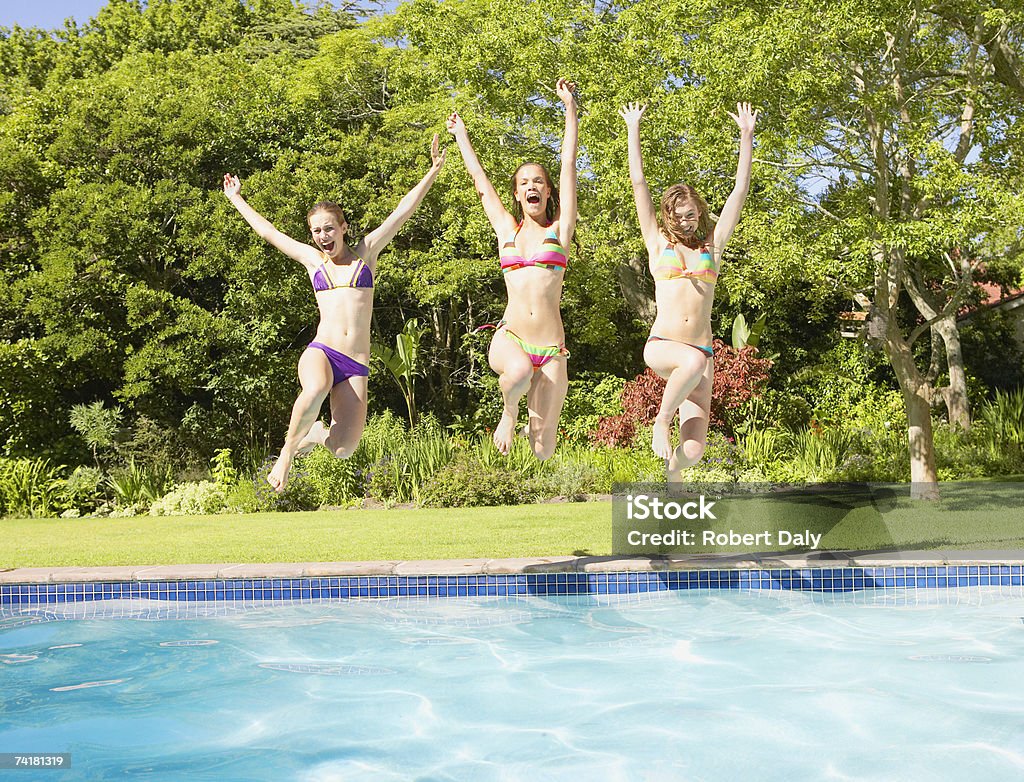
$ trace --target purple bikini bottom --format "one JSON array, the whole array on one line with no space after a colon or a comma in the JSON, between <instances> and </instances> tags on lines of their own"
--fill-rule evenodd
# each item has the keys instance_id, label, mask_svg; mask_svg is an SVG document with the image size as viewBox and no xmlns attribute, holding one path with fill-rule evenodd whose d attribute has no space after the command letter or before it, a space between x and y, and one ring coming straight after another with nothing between
<instances>
[{"instance_id":1,"label":"purple bikini bottom","mask_svg":"<svg viewBox=\"0 0 1024 782\"><path fill-rule=\"evenodd\" d=\"M332 368L334 381L333 386L355 376L369 376L369 367L353 359L347 355L324 344L315 341L310 343L307 347L319 349L324 352Z\"/></svg>"}]
</instances>

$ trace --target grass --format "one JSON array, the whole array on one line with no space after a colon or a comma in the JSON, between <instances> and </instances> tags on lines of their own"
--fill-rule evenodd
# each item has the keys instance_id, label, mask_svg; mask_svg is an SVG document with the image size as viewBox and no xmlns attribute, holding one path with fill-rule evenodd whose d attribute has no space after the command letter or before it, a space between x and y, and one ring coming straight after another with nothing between
<instances>
[{"instance_id":1,"label":"grass","mask_svg":"<svg viewBox=\"0 0 1024 782\"><path fill-rule=\"evenodd\" d=\"M22 567L145 565L531 557L560 555L597 556L612 554L612 504L606 501L488 508L353 510L206 516L61 519L0 519L0 569ZM730 506L708 527L717 531L756 532L786 530L796 533L808 530L821 535L819 550L852 551L945 549L960 550L1024 549L1024 475L993 482L945 484L938 502L917 501L895 494L875 496L875 502L817 503L802 500L766 503L756 498ZM785 551L785 546L691 546L673 550L679 553Z\"/></svg>"},{"instance_id":2,"label":"grass","mask_svg":"<svg viewBox=\"0 0 1024 782\"><path fill-rule=\"evenodd\" d=\"M60 519L0 519L0 568L31 567L384 560L524 557L611 553L611 505L608 501L490 508L385 510L351 510L182 517L155 517Z\"/></svg>"}]
</instances>

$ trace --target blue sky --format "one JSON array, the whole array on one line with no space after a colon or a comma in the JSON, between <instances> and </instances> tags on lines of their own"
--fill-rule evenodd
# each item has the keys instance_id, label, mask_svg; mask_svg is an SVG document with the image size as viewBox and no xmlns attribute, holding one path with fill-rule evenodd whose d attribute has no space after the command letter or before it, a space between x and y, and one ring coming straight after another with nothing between
<instances>
[{"instance_id":1,"label":"blue sky","mask_svg":"<svg viewBox=\"0 0 1024 782\"><path fill-rule=\"evenodd\" d=\"M62 28L65 17L73 17L82 25L98 13L99 9L106 5L106 0L0 0L0 26L9 27L17 24L23 27L41 27L45 29Z\"/></svg>"}]
</instances>

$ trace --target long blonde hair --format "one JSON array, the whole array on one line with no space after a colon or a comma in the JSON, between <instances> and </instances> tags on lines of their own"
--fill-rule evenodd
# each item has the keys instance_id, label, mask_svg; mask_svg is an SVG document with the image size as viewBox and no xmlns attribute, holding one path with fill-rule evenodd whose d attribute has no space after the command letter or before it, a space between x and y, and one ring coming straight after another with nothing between
<instances>
[{"instance_id":1,"label":"long blonde hair","mask_svg":"<svg viewBox=\"0 0 1024 782\"><path fill-rule=\"evenodd\" d=\"M707 204L699 193L693 188L686 184L680 183L671 186L664 191L661 200L661 210L662 232L671 242L685 242L686 239L675 211L680 206L686 204L694 204L700 212L696 233L697 239L703 242L713 235L714 225Z\"/></svg>"}]
</instances>

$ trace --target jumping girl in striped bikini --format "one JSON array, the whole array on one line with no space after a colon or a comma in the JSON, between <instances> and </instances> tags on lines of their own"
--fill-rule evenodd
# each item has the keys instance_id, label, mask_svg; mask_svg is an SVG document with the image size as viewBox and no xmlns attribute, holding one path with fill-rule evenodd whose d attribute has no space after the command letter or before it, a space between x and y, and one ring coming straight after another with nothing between
<instances>
[{"instance_id":1,"label":"jumping girl in striped bikini","mask_svg":"<svg viewBox=\"0 0 1024 782\"><path fill-rule=\"evenodd\" d=\"M564 330L560 313L560 301L569 248L577 217L576 166L578 123L573 84L559 78L556 90L566 109L559 188L555 188L545 168L537 163L523 163L511 178L516 218L506 209L475 154L462 118L455 112L448 118L448 130L453 134L489 220L497 236L502 270L509 300L490 346L489 364L498 375L503 399L503 414L494 434L495 445L502 454L507 454L513 444L522 396L527 396L529 418L528 433L533 453L543 461L553 454L556 443L558 420L568 387Z\"/></svg>"},{"instance_id":2,"label":"jumping girl in striped bikini","mask_svg":"<svg viewBox=\"0 0 1024 782\"><path fill-rule=\"evenodd\" d=\"M661 224L660 228L643 171L639 127L646 106L631 102L620 111L627 126L630 176L641 230L649 256L649 267L655 279L657 316L643 354L646 364L667 382L653 428L652 448L658 456L667 460L668 481L679 481L681 469L696 464L704 453L708 429L713 375L711 314L715 285L722 262L722 253L737 224L749 189L754 128L758 113L747 103L737 104L737 114L729 113L740 128L740 148L735 184L716 223L712 219L706 203L694 189L684 184L671 185L661 198ZM679 446L671 447L670 428L677 409L680 416Z\"/></svg>"},{"instance_id":3,"label":"jumping girl in striped bikini","mask_svg":"<svg viewBox=\"0 0 1024 782\"><path fill-rule=\"evenodd\" d=\"M322 443L341 459L351 456L359 442L366 421L370 326L373 302L373 282L378 255L413 214L438 175L445 158L435 134L431 148L432 166L422 180L402 199L393 213L377 228L351 247L344 240L349 227L343 211L336 203L325 201L314 205L306 216L315 247L284 235L256 211L240 195L240 179L227 173L222 186L227 197L248 223L265 241L306 267L318 304L320 319L315 338L299 358L298 371L301 391L293 406L284 446L267 479L277 492L285 491L293 457ZM330 394L331 422L329 427L318 420L323 400Z\"/></svg>"}]
</instances>

